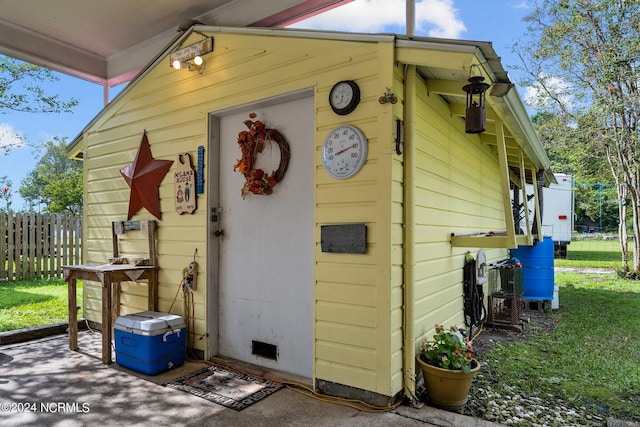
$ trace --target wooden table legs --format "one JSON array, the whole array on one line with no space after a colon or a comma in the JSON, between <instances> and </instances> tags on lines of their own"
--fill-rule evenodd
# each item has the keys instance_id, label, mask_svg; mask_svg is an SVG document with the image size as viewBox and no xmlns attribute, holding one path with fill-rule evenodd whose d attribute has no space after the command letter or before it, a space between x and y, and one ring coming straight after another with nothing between
<instances>
[{"instance_id":1,"label":"wooden table legs","mask_svg":"<svg viewBox=\"0 0 640 427\"><path fill-rule=\"evenodd\" d=\"M101 284L102 286L102 362L106 364L112 363L112 353L111 346L113 330L112 332L113 325L112 316L112 287L111 276L106 272Z\"/></svg>"},{"instance_id":2,"label":"wooden table legs","mask_svg":"<svg viewBox=\"0 0 640 427\"><path fill-rule=\"evenodd\" d=\"M111 342L112 338L112 329L113 325L112 321L111 304L112 299L111 294L111 283L105 280L102 284L102 302L103 306L102 313L102 362L107 364L112 362ZM68 332L69 334L69 348L74 351L78 350L78 330L77 307L77 286L75 276L68 279L68 298L69 320Z\"/></svg>"},{"instance_id":3,"label":"wooden table legs","mask_svg":"<svg viewBox=\"0 0 640 427\"><path fill-rule=\"evenodd\" d=\"M111 344L113 336L113 327L116 319L119 314L120 304L120 282L146 280L148 281L148 311L157 311L158 287L158 276L157 267L149 266L140 266L136 267L117 265L84 265L80 266L63 266L64 278L68 284L69 332L69 349L78 350L78 332L76 283L77 279L99 282L102 288L102 362L107 364L112 362L112 351Z\"/></svg>"},{"instance_id":4,"label":"wooden table legs","mask_svg":"<svg viewBox=\"0 0 640 427\"><path fill-rule=\"evenodd\" d=\"M76 281L75 277L71 277L68 281L68 308L69 322L68 326L69 340L69 348L72 350L78 350L78 331L77 308Z\"/></svg>"}]
</instances>

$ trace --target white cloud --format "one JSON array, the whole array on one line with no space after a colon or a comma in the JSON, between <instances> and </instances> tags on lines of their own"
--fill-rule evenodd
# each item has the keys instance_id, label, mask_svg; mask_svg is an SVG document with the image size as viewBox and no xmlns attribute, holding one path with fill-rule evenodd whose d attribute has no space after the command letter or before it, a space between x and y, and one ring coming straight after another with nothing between
<instances>
[{"instance_id":1,"label":"white cloud","mask_svg":"<svg viewBox=\"0 0 640 427\"><path fill-rule=\"evenodd\" d=\"M516 9L528 9L532 6L530 6L528 1L524 0L519 3L514 5L513 7Z\"/></svg>"},{"instance_id":2,"label":"white cloud","mask_svg":"<svg viewBox=\"0 0 640 427\"><path fill-rule=\"evenodd\" d=\"M17 132L8 124L0 123L0 148L4 149L11 147L19 147L24 145L24 140L21 134Z\"/></svg>"},{"instance_id":3,"label":"white cloud","mask_svg":"<svg viewBox=\"0 0 640 427\"><path fill-rule=\"evenodd\" d=\"M564 104L569 106L572 105L573 98L568 93L569 86L567 82L556 76L548 74L542 74L540 77L543 83L537 83L527 88L523 98L528 105L538 108L548 108L553 106L556 102L554 99L558 100Z\"/></svg>"},{"instance_id":4,"label":"white cloud","mask_svg":"<svg viewBox=\"0 0 640 427\"><path fill-rule=\"evenodd\" d=\"M406 24L406 0L355 0L344 5L295 24L290 27L336 31L359 32L372 33L389 32L389 27L401 29L394 32L404 31ZM426 35L431 37L454 38L459 38L466 29L453 4L453 0L423 0L416 2L416 16L415 31L416 35Z\"/></svg>"}]
</instances>

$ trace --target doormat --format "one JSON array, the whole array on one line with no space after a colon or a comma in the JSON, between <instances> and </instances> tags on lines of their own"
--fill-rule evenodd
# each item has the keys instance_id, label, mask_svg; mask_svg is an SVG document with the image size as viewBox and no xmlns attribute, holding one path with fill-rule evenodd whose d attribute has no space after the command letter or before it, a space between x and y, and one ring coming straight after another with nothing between
<instances>
[{"instance_id":1,"label":"doormat","mask_svg":"<svg viewBox=\"0 0 640 427\"><path fill-rule=\"evenodd\" d=\"M229 371L217 366L211 366L204 369L178 378L164 385L164 386L184 391L234 410L240 411L280 389L284 385L268 380L247 374Z\"/></svg>"}]
</instances>

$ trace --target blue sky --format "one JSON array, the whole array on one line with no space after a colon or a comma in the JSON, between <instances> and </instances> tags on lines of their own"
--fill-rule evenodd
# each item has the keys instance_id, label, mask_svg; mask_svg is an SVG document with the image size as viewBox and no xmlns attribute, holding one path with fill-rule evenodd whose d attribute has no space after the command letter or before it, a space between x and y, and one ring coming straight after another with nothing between
<instances>
[{"instance_id":1,"label":"blue sky","mask_svg":"<svg viewBox=\"0 0 640 427\"><path fill-rule=\"evenodd\" d=\"M511 53L511 46L525 33L526 25L521 19L531 12L530 0L416 0L416 35L492 42L493 46L513 80L518 81L518 76L512 68L519 60ZM13 183L13 209L20 210L25 207L18 193L19 184L34 167L41 154L33 148L55 136L72 140L103 107L103 90L101 86L62 74L56 74L60 80L45 87L63 97L75 97L80 101L73 113L61 114L35 114L0 112L0 149L10 141L13 133L24 135L29 145L12 149L6 157L0 150L0 177L7 176ZM308 20L297 23L294 27L357 32L405 33L405 0L354 0L353 2ZM519 88L520 95L525 92Z\"/></svg>"}]
</instances>

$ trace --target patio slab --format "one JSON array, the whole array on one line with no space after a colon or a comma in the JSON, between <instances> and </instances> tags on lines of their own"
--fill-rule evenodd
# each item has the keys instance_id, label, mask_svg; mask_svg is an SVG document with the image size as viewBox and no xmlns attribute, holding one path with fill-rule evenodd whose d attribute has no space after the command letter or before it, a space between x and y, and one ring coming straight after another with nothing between
<instances>
[{"instance_id":1,"label":"patio slab","mask_svg":"<svg viewBox=\"0 0 640 427\"><path fill-rule=\"evenodd\" d=\"M101 333L86 331L79 334L80 351L69 351L67 335L59 335L18 344L0 345L0 417L2 426L154 426L248 426L253 425L276 426L413 426L469 426L488 427L496 424L429 407L417 409L403 406L388 413L368 413L306 397L290 389L285 388L241 411L235 411L186 393L159 385L172 379L203 368L205 364L189 362L179 368L151 377L122 368L116 364L106 365L101 363Z\"/></svg>"}]
</instances>

